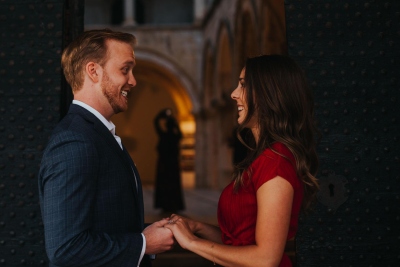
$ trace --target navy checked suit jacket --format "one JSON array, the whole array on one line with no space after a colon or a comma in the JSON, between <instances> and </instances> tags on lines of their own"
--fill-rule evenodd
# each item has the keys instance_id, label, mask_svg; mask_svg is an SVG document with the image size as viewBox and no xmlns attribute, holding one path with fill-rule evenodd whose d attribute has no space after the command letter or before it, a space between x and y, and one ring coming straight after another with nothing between
<instances>
[{"instance_id":1,"label":"navy checked suit jacket","mask_svg":"<svg viewBox=\"0 0 400 267\"><path fill-rule=\"evenodd\" d=\"M141 233L144 228L144 218L142 188L138 172L128 153L122 149L104 124L91 113L78 105L71 104L68 114L59 123L54 130L43 155L38 178L40 203L44 226L46 251L50 261L50 266L112 266L121 267L126 266L133 267L137 266L143 243ZM141 266L150 266L150 261L145 254ZM136 187L134 172L136 176L138 187Z\"/></svg>"}]
</instances>

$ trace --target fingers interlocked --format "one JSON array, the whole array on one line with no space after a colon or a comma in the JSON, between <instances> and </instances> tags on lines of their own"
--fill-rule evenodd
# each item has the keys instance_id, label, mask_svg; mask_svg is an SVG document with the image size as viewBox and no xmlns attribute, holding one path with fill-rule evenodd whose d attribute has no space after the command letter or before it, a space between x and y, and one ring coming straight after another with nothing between
<instances>
[{"instance_id":1,"label":"fingers interlocked","mask_svg":"<svg viewBox=\"0 0 400 267\"><path fill-rule=\"evenodd\" d=\"M169 218L168 222L166 223L169 224L174 224L179 218L180 217L175 214L172 214Z\"/></svg>"}]
</instances>

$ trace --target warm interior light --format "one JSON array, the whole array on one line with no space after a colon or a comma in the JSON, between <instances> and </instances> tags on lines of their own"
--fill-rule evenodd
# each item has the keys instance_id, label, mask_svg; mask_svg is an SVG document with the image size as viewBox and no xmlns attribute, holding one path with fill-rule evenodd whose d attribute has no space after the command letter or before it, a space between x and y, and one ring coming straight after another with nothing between
<instances>
[{"instance_id":1,"label":"warm interior light","mask_svg":"<svg viewBox=\"0 0 400 267\"><path fill-rule=\"evenodd\" d=\"M182 131L183 135L192 135L194 134L196 129L195 124L196 123L192 120L188 121L181 121L180 124L180 130Z\"/></svg>"}]
</instances>

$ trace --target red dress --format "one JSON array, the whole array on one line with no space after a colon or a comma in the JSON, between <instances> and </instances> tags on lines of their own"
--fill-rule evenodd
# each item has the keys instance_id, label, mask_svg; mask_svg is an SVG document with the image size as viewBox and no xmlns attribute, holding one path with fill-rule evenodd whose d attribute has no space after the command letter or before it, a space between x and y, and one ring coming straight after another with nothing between
<instances>
[{"instance_id":1,"label":"red dress","mask_svg":"<svg viewBox=\"0 0 400 267\"><path fill-rule=\"evenodd\" d=\"M222 240L224 244L236 246L242 246L255 244L255 233L257 214L257 204L256 193L258 189L266 182L277 176L284 178L294 187L294 194L290 223L287 239L288 240L294 237L297 231L299 214L303 197L303 186L296 174L295 165L295 160L293 155L287 147L280 143L276 143L271 147L279 153L286 156L287 159L275 153L270 149L266 149L251 165L252 171L251 179L245 188L240 188L237 193L233 193L233 182L226 187L221 194L218 206L218 220L222 235ZM288 256L284 254L279 267L288 267L292 266L291 262ZM249 178L246 172L244 175L244 181Z\"/></svg>"}]
</instances>

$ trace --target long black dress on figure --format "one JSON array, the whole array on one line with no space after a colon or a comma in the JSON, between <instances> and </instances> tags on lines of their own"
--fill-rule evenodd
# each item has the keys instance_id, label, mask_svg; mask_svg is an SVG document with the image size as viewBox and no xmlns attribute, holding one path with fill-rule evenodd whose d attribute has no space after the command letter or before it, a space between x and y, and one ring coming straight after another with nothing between
<instances>
[{"instance_id":1,"label":"long black dress on figure","mask_svg":"<svg viewBox=\"0 0 400 267\"><path fill-rule=\"evenodd\" d=\"M169 111L163 110L158 114L154 120L155 129L159 137L159 142L157 146L158 156L156 175L155 194L155 208L160 208L165 212L176 212L185 208L184 204L181 184L181 180L179 160L179 156L180 152L179 145L182 135L177 122L172 115L167 115ZM166 119L166 130L160 125L162 119Z\"/></svg>"}]
</instances>

